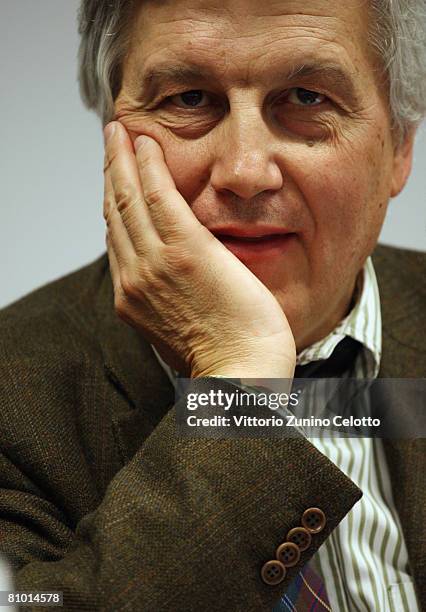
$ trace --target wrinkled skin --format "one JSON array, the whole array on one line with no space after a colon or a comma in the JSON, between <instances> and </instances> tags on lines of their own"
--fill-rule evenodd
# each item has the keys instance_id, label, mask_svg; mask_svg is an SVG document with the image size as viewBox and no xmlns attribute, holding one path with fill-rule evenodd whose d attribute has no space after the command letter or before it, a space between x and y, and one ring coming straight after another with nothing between
<instances>
[{"instance_id":1,"label":"wrinkled skin","mask_svg":"<svg viewBox=\"0 0 426 612\"><path fill-rule=\"evenodd\" d=\"M367 42L369 18L365 2L332 0L224 1L172 0L164 2L144 1L135 16L129 52L124 65L123 86L115 104L116 116L134 141L138 135L147 134L160 145L176 187L201 225L211 228L223 223L270 224L296 233L295 241L277 257L243 262L276 299L289 323L298 351L329 333L348 311L358 273L377 242L389 200L402 190L411 168L413 133L398 147L392 134L386 84L380 72L380 65ZM148 331L136 313L134 295L132 313L120 304L123 316L155 342L156 332ZM196 106L188 106L181 94L193 90L205 92ZM172 75L164 70L176 66L201 73ZM300 88L314 92L309 104L299 96ZM293 351L287 330L282 337L288 338L288 356ZM259 318L266 321L269 316L265 309ZM203 247L197 242L198 254L200 260ZM144 80L150 72L156 72L150 80ZM220 283L214 290L220 295Z\"/></svg>"}]
</instances>

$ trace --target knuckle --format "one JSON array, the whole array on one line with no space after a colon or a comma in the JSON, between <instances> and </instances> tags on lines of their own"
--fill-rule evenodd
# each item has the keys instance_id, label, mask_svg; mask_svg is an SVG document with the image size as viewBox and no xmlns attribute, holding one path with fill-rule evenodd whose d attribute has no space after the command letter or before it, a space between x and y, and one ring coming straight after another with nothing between
<instances>
[{"instance_id":1,"label":"knuckle","mask_svg":"<svg viewBox=\"0 0 426 612\"><path fill-rule=\"evenodd\" d=\"M167 253L164 258L166 269L169 275L190 275L195 274L198 263L195 257L185 246L172 244L166 246Z\"/></svg>"},{"instance_id":2,"label":"knuckle","mask_svg":"<svg viewBox=\"0 0 426 612\"><path fill-rule=\"evenodd\" d=\"M143 279L143 283L144 289L148 295L153 295L158 296L168 289L170 282L170 277L167 270L163 262L155 258L151 258L149 265L140 270L140 274Z\"/></svg>"},{"instance_id":3,"label":"knuckle","mask_svg":"<svg viewBox=\"0 0 426 612\"><path fill-rule=\"evenodd\" d=\"M109 150L111 151L106 152L104 158L104 165L103 170L105 174L111 167L117 156L117 152Z\"/></svg>"},{"instance_id":4,"label":"knuckle","mask_svg":"<svg viewBox=\"0 0 426 612\"><path fill-rule=\"evenodd\" d=\"M160 283L168 282L170 277L168 275L164 260L160 252L151 256L150 261L149 269L144 269L143 274L145 279L152 284L162 282Z\"/></svg>"},{"instance_id":5,"label":"knuckle","mask_svg":"<svg viewBox=\"0 0 426 612\"><path fill-rule=\"evenodd\" d=\"M110 217L111 211L113 207L113 203L111 198L108 194L108 196L105 196L103 203L103 215L104 219L108 224Z\"/></svg>"},{"instance_id":6,"label":"knuckle","mask_svg":"<svg viewBox=\"0 0 426 612\"><path fill-rule=\"evenodd\" d=\"M153 188L145 191L144 194L144 199L146 203L149 207L154 207L158 205L162 204L165 198L164 193L160 188Z\"/></svg>"},{"instance_id":7,"label":"knuckle","mask_svg":"<svg viewBox=\"0 0 426 612\"><path fill-rule=\"evenodd\" d=\"M117 315L120 319L126 322L130 322L130 319L128 307L128 303L124 295L120 292L115 294L114 299L114 308Z\"/></svg>"},{"instance_id":8,"label":"knuckle","mask_svg":"<svg viewBox=\"0 0 426 612\"><path fill-rule=\"evenodd\" d=\"M139 297L141 293L140 279L134 273L127 271L123 271L121 275L121 286L124 293L127 298L131 299L135 299Z\"/></svg>"},{"instance_id":9,"label":"knuckle","mask_svg":"<svg viewBox=\"0 0 426 612\"><path fill-rule=\"evenodd\" d=\"M117 209L120 214L126 213L130 208L136 204L139 200L135 187L130 183L122 183L117 186L115 196L116 205Z\"/></svg>"}]
</instances>

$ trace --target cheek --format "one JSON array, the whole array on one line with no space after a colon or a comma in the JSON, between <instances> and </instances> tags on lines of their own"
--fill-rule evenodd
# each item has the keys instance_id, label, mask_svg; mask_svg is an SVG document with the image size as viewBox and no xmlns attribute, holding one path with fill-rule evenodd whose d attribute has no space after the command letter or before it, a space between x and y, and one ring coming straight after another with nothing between
<instances>
[{"instance_id":1,"label":"cheek","mask_svg":"<svg viewBox=\"0 0 426 612\"><path fill-rule=\"evenodd\" d=\"M211 162L211 155L202 140L192 141L182 141L172 136L159 140L165 153L166 162L174 180L177 188L189 205L193 203L209 182Z\"/></svg>"},{"instance_id":2,"label":"cheek","mask_svg":"<svg viewBox=\"0 0 426 612\"><path fill-rule=\"evenodd\" d=\"M204 138L193 140L184 140L177 137L170 131L148 117L141 117L135 114L122 115L118 119L127 129L133 142L139 135L144 134L152 137L162 146L167 165L179 191L190 205L209 181L209 174L212 161L212 155L207 146Z\"/></svg>"},{"instance_id":3,"label":"cheek","mask_svg":"<svg viewBox=\"0 0 426 612\"><path fill-rule=\"evenodd\" d=\"M312 247L320 248L331 254L339 249L357 251L367 248L380 231L389 197L389 169L381 147L376 138L333 147L320 143L305 151L304 160L300 157L294 165L293 176L311 213L315 234Z\"/></svg>"}]
</instances>

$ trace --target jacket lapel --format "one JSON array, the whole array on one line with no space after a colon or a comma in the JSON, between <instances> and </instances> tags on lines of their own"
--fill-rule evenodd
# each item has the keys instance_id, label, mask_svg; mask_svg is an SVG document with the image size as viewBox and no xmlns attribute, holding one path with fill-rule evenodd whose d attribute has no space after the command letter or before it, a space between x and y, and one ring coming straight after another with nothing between
<instances>
[{"instance_id":1,"label":"jacket lapel","mask_svg":"<svg viewBox=\"0 0 426 612\"><path fill-rule=\"evenodd\" d=\"M102 353L105 374L117 391L126 401L115 401L110 408L115 432L123 462L128 462L147 437L175 402L174 397L174 390L166 374L156 358L149 344L132 328L120 320L115 312L113 290L108 260L105 254L99 261L101 268L101 278L95 302L97 325L96 331Z\"/></svg>"},{"instance_id":2,"label":"jacket lapel","mask_svg":"<svg viewBox=\"0 0 426 612\"><path fill-rule=\"evenodd\" d=\"M378 281L381 300L383 335L381 368L379 378L424 378L426 371L426 360L424 350L424 336L418 332L424 328L424 305L417 290L416 277L400 259L399 251L379 246L373 258ZM426 584L424 578L426 574L426 562L425 549L426 533L424 511L426 504L425 476L426 470L426 441L423 437L415 439L389 439L383 440L392 486L394 501L401 523L408 552L412 574L420 603L426 601ZM404 275L405 283L400 279Z\"/></svg>"},{"instance_id":3,"label":"jacket lapel","mask_svg":"<svg viewBox=\"0 0 426 612\"><path fill-rule=\"evenodd\" d=\"M425 477L426 469L426 441L423 437L415 439L384 439L383 443L387 461L395 506L399 516L409 557L411 572L413 577L420 602L426 601L426 584L424 580L426 573L425 543L426 533L424 518L424 509L426 505ZM408 378L408 372L403 372L399 366L396 371L389 367L386 370L383 366L379 375L383 378ZM389 346L394 342L389 336L385 336L383 346L383 356L396 350L395 347ZM404 351L403 347L398 347L400 358L404 359ZM397 411L389 405L389 410L397 415Z\"/></svg>"}]
</instances>

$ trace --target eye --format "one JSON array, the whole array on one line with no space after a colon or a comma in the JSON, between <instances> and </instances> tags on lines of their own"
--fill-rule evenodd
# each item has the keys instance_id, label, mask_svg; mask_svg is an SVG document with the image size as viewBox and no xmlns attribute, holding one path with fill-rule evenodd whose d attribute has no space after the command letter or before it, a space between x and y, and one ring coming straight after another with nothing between
<instances>
[{"instance_id":1,"label":"eye","mask_svg":"<svg viewBox=\"0 0 426 612\"><path fill-rule=\"evenodd\" d=\"M303 106L316 106L322 103L327 100L326 96L317 92L301 88L294 88L290 89L286 100L292 104Z\"/></svg>"},{"instance_id":2,"label":"eye","mask_svg":"<svg viewBox=\"0 0 426 612\"><path fill-rule=\"evenodd\" d=\"M204 91L200 90L190 90L173 96L169 98L172 103L181 108L201 108L210 105L210 98Z\"/></svg>"}]
</instances>

